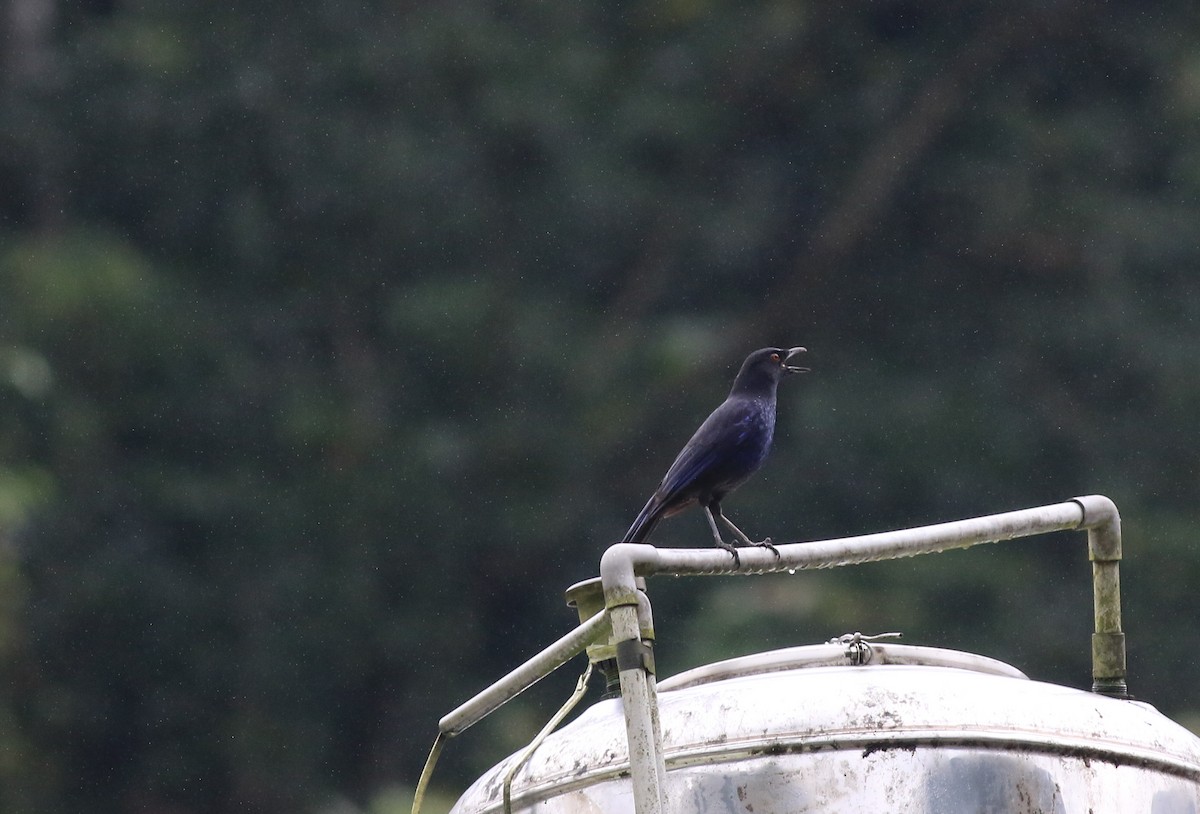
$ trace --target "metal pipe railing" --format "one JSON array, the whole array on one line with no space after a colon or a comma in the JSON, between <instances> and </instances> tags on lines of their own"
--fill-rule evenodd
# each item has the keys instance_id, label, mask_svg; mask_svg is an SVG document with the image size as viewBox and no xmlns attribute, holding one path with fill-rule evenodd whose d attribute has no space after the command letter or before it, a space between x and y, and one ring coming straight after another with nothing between
<instances>
[{"instance_id":1,"label":"metal pipe railing","mask_svg":"<svg viewBox=\"0 0 1200 814\"><path fill-rule=\"evenodd\" d=\"M649 647L654 635L648 599L639 586L640 578L664 574L676 576L761 573L826 568L925 554L1064 530L1087 530L1089 555L1093 571L1095 631L1092 638L1093 692L1127 698L1125 644L1121 624L1119 565L1121 557L1120 519L1115 505L1106 497L1094 495L1040 507L896 531L827 540L778 544L778 555L765 548L740 548L740 565L736 567L728 552L717 549L659 549L646 544L619 543L610 547L600 560L604 607L566 635L439 720L439 734L417 789L422 792L445 739L460 733L608 634L609 647L616 655L626 724L635 806L638 814L666 814L665 764L658 718L657 692ZM414 813L419 807L420 793L414 803Z\"/></svg>"},{"instance_id":2,"label":"metal pipe railing","mask_svg":"<svg viewBox=\"0 0 1200 814\"><path fill-rule=\"evenodd\" d=\"M615 643L637 642L637 578L663 574L675 576L778 572L849 565L937 552L1058 531L1087 529L1093 573L1096 630L1092 642L1094 691L1126 698L1124 637L1120 627L1119 562L1121 554L1119 513L1110 499L1095 495L1040 507L896 531L836 539L776 545L778 555L765 548L740 548L740 566L726 552L718 549L658 549L646 544L619 543L608 548L601 560L601 577ZM653 674L628 663L620 671L636 811L640 814L663 814L668 809L665 794L665 762L660 738L654 737L657 705Z\"/></svg>"}]
</instances>

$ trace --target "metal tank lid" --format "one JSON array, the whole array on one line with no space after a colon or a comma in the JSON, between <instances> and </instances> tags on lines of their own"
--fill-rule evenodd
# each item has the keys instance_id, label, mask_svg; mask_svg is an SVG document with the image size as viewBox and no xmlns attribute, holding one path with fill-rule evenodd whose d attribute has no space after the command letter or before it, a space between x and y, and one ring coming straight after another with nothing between
<instances>
[{"instance_id":1,"label":"metal tank lid","mask_svg":"<svg viewBox=\"0 0 1200 814\"><path fill-rule=\"evenodd\" d=\"M773 651L706 665L659 682L660 717L667 768L736 761L766 754L800 755L837 750L856 757L882 750L956 746L1060 755L1134 766L1200 781L1200 739L1143 702L1116 699L1068 687L1031 680L1004 662L963 652L916 646L870 643L867 663L856 664L845 642ZM623 714L619 698L598 702L546 740L516 775L512 793L526 805L570 790L618 778L629 771ZM452 812L499 812L503 779L512 756L479 778L462 796Z\"/></svg>"},{"instance_id":2,"label":"metal tank lid","mask_svg":"<svg viewBox=\"0 0 1200 814\"><path fill-rule=\"evenodd\" d=\"M967 652L933 647L890 644L860 640L861 644L850 635L825 644L798 646L735 658L697 667L664 680L657 685L660 693L727 679L789 670L860 665L922 665L962 669L1020 679L1028 678L1021 670L998 660ZM855 658L854 651L861 654Z\"/></svg>"}]
</instances>

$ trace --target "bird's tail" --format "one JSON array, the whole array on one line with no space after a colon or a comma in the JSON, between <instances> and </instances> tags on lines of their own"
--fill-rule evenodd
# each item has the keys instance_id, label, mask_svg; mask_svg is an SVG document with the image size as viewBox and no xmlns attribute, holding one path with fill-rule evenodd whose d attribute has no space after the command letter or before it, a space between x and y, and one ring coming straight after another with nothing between
<instances>
[{"instance_id":1,"label":"bird's tail","mask_svg":"<svg viewBox=\"0 0 1200 814\"><path fill-rule=\"evenodd\" d=\"M662 518L661 506L657 496L652 496L633 523L623 538L623 542L642 542L653 530Z\"/></svg>"}]
</instances>

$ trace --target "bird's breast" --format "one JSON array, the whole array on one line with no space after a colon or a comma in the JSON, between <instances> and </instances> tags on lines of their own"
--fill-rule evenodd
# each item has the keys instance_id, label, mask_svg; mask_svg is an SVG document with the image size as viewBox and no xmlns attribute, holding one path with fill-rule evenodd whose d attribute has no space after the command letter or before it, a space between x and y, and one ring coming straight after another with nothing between
<instances>
[{"instance_id":1,"label":"bird's breast","mask_svg":"<svg viewBox=\"0 0 1200 814\"><path fill-rule=\"evenodd\" d=\"M774 403L750 404L739 420L737 438L726 458L723 475L725 479L732 481L740 481L760 467L769 453L772 444L775 420Z\"/></svg>"},{"instance_id":2,"label":"bird's breast","mask_svg":"<svg viewBox=\"0 0 1200 814\"><path fill-rule=\"evenodd\" d=\"M768 451L772 442L775 423L775 406L773 402L753 404L745 413L740 422L740 432L739 445L746 447L748 451L755 449L761 449L764 454Z\"/></svg>"}]
</instances>

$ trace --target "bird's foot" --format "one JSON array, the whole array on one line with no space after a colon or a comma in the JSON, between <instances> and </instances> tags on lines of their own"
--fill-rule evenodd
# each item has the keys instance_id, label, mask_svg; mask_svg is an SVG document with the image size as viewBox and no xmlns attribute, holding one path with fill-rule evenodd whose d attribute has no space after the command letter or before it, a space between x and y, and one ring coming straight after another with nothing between
<instances>
[{"instance_id":1,"label":"bird's foot","mask_svg":"<svg viewBox=\"0 0 1200 814\"><path fill-rule=\"evenodd\" d=\"M750 543L752 546L769 549L773 553L777 559L781 558L780 552L777 549L773 544L771 536L759 541L751 541Z\"/></svg>"},{"instance_id":2,"label":"bird's foot","mask_svg":"<svg viewBox=\"0 0 1200 814\"><path fill-rule=\"evenodd\" d=\"M727 551L732 555L735 568L740 568L740 557L736 547L734 544L728 543L718 538L716 542L717 545Z\"/></svg>"}]
</instances>

